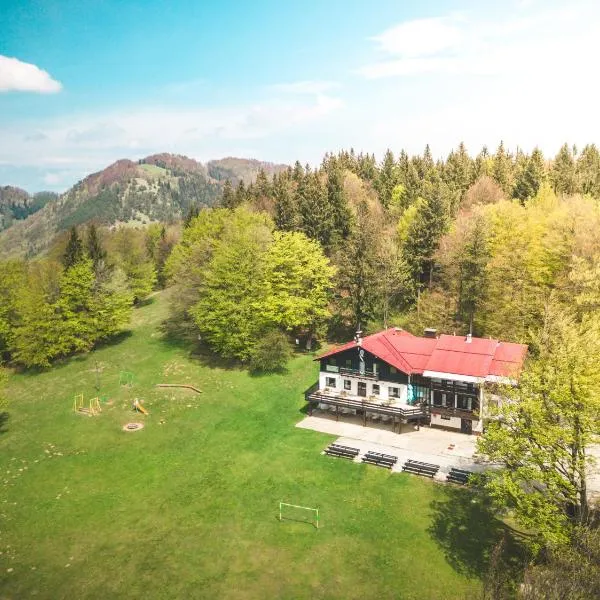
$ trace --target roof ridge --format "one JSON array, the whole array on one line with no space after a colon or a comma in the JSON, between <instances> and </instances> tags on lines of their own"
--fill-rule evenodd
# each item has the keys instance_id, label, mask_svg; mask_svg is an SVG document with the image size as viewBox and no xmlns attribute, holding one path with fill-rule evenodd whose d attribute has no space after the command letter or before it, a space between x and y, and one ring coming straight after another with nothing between
<instances>
[{"instance_id":1,"label":"roof ridge","mask_svg":"<svg viewBox=\"0 0 600 600\"><path fill-rule=\"evenodd\" d=\"M408 361L395 347L391 341L387 339L386 335L382 335L382 339L388 347L401 363L404 364L408 367L407 374L413 369L412 365ZM387 329L380 333L387 333Z\"/></svg>"}]
</instances>

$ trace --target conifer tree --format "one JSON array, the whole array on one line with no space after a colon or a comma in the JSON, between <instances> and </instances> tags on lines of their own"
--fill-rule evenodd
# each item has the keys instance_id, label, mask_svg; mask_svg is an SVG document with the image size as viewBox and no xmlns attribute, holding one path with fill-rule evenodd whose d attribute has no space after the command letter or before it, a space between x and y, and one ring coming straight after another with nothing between
<instances>
[{"instance_id":1,"label":"conifer tree","mask_svg":"<svg viewBox=\"0 0 600 600\"><path fill-rule=\"evenodd\" d=\"M240 179L237 186L235 191L234 206L236 207L240 205L247 200L248 195L244 184L244 180Z\"/></svg>"},{"instance_id":2,"label":"conifer tree","mask_svg":"<svg viewBox=\"0 0 600 600\"><path fill-rule=\"evenodd\" d=\"M574 194L577 190L577 183L575 161L571 150L566 143L561 148L554 161L552 167L550 174L550 179L555 193L569 195Z\"/></svg>"},{"instance_id":3,"label":"conifer tree","mask_svg":"<svg viewBox=\"0 0 600 600\"><path fill-rule=\"evenodd\" d=\"M515 181L512 195L523 203L537 194L545 178L545 168L543 155L540 149L536 147L529 157L525 157L519 162L515 176Z\"/></svg>"},{"instance_id":4,"label":"conifer tree","mask_svg":"<svg viewBox=\"0 0 600 600\"><path fill-rule=\"evenodd\" d=\"M600 154L595 144L585 146L578 158L576 168L577 174L578 186L584 194L589 194L596 198L600 198Z\"/></svg>"},{"instance_id":5,"label":"conifer tree","mask_svg":"<svg viewBox=\"0 0 600 600\"><path fill-rule=\"evenodd\" d=\"M91 223L88 227L86 243L87 241L87 254L92 262L94 271L97 277L103 269L104 267L107 254L103 247L98 234L97 229L94 223Z\"/></svg>"},{"instance_id":6,"label":"conifer tree","mask_svg":"<svg viewBox=\"0 0 600 600\"><path fill-rule=\"evenodd\" d=\"M396 166L393 153L389 148L385 154L379 172L376 184L376 186L381 204L387 208L391 202L392 192L398 181L398 176L396 170Z\"/></svg>"},{"instance_id":7,"label":"conifer tree","mask_svg":"<svg viewBox=\"0 0 600 600\"><path fill-rule=\"evenodd\" d=\"M327 199L331 216L332 234L332 243L334 244L343 239L346 239L350 233L352 216L344 190L344 180L342 170L336 165L330 167L327 173Z\"/></svg>"},{"instance_id":8,"label":"conifer tree","mask_svg":"<svg viewBox=\"0 0 600 600\"><path fill-rule=\"evenodd\" d=\"M275 224L278 229L284 231L294 231L297 227L299 218L294 196L288 176L277 178L274 182L273 187L273 191L276 203L275 206Z\"/></svg>"},{"instance_id":9,"label":"conifer tree","mask_svg":"<svg viewBox=\"0 0 600 600\"><path fill-rule=\"evenodd\" d=\"M226 208L234 208L236 204L236 199L231 182L228 178L224 184L222 196L221 201L221 205Z\"/></svg>"},{"instance_id":10,"label":"conifer tree","mask_svg":"<svg viewBox=\"0 0 600 600\"><path fill-rule=\"evenodd\" d=\"M318 172L310 173L307 165L307 173L297 188L296 193L300 225L301 230L310 238L319 241L325 248L329 247L331 239L332 223L332 215L327 198L326 191L321 182Z\"/></svg>"},{"instance_id":11,"label":"conifer tree","mask_svg":"<svg viewBox=\"0 0 600 600\"><path fill-rule=\"evenodd\" d=\"M506 151L504 147L503 141L501 141L497 151L493 158L492 165L492 176L500 186L508 198L512 190L513 170L512 158Z\"/></svg>"},{"instance_id":12,"label":"conifer tree","mask_svg":"<svg viewBox=\"0 0 600 600\"><path fill-rule=\"evenodd\" d=\"M79 262L84 256L83 244L74 225L70 230L69 238L67 244L63 258L63 264L65 268L69 268Z\"/></svg>"}]
</instances>

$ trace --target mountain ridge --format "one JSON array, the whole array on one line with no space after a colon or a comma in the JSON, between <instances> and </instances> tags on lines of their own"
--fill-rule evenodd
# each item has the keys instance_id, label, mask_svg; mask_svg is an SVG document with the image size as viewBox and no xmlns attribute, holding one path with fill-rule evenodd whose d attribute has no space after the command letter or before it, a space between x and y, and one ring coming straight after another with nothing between
<instances>
[{"instance_id":1,"label":"mountain ridge","mask_svg":"<svg viewBox=\"0 0 600 600\"><path fill-rule=\"evenodd\" d=\"M224 183L228 178L235 186L240 180L247 184L255 179L261 168L270 176L287 169L287 165L231 157L202 163L183 155L167 153L157 153L136 161L125 158L115 161L102 170L89 174L61 195L57 196L19 222L14 220L0 234L0 256L31 256L44 252L57 234L70 228L91 221L106 225L125 223L143 225L156 221L172 222L182 219L193 205L212 206L220 197ZM24 198L27 192L17 187L12 196Z\"/></svg>"}]
</instances>

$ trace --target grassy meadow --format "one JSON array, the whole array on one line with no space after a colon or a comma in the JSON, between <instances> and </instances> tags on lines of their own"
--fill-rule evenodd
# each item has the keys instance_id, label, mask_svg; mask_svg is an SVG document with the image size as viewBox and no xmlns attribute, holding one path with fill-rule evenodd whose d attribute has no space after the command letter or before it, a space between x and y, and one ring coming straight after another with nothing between
<instances>
[{"instance_id":1,"label":"grassy meadow","mask_svg":"<svg viewBox=\"0 0 600 600\"><path fill-rule=\"evenodd\" d=\"M487 556L503 527L469 491L320 455L332 437L293 427L302 417L303 390L315 381L317 368L310 355L296 357L285 374L253 376L240 369L214 365L208 357L193 357L185 347L166 341L159 328L166 311L166 297L161 293L135 312L130 333L87 356L73 358L44 373L14 374L7 387L11 405L0 432L0 598L198 598L243 599L266 598L353 598L446 599L478 597ZM321 508L321 530L304 523L277 521L279 500ZM90 417L73 413L73 395L83 393L87 399L96 395L96 382L108 399L100 416ZM155 388L158 383L189 383L202 389L203 394ZM133 388L118 387L121 369L135 373ZM130 408L134 398L142 398L150 416L136 415ZM126 434L121 427L130 420L144 422L144 429Z\"/></svg>"}]
</instances>

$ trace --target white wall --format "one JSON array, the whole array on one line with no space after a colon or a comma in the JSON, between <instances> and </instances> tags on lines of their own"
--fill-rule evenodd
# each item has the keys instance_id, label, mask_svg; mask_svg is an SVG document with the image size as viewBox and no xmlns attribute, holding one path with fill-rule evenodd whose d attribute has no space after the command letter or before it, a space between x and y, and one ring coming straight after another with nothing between
<instances>
[{"instance_id":1,"label":"white wall","mask_svg":"<svg viewBox=\"0 0 600 600\"><path fill-rule=\"evenodd\" d=\"M320 372L319 377L319 389L322 390L326 387L326 378L334 378L336 381L336 387L330 390L339 393L344 390L344 380L351 380L351 389L347 391L348 395L358 396L358 381L364 381L367 385L367 399L372 393L372 387L373 383L380 385L380 392L377 398L381 400L387 400L389 397L388 387L395 387L399 388L399 398L391 399L396 402L407 403L407 385L393 382L377 381L350 376L344 376L331 372Z\"/></svg>"}]
</instances>

